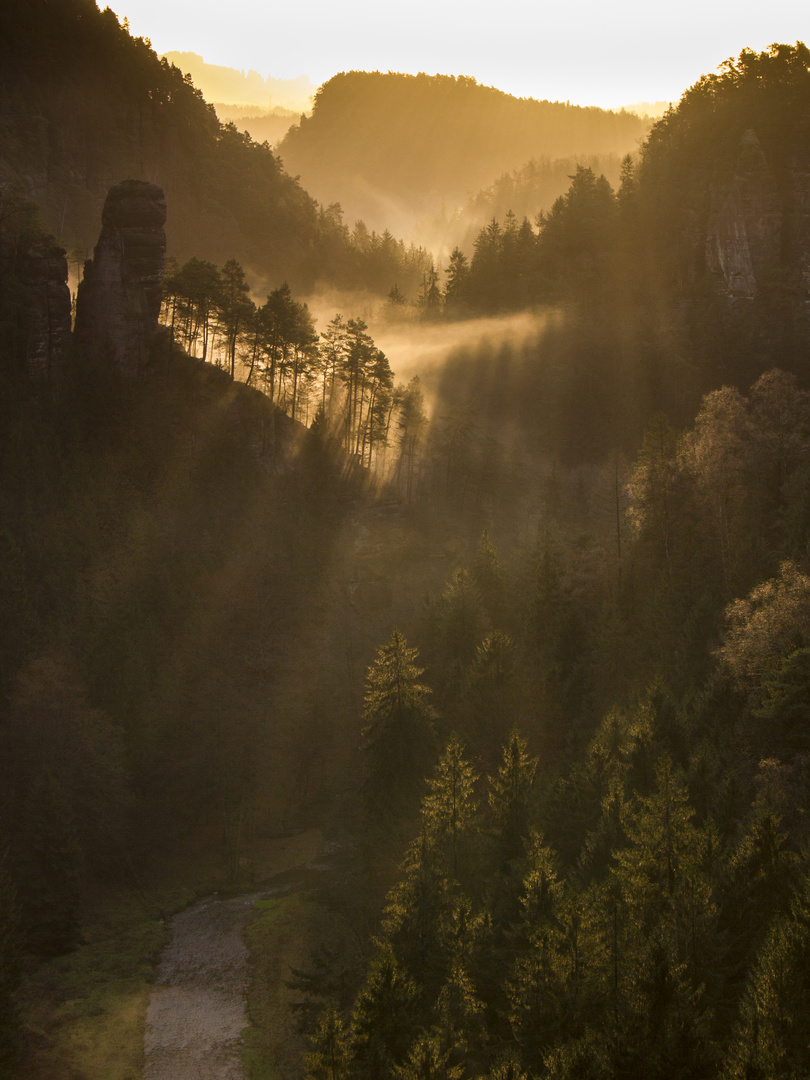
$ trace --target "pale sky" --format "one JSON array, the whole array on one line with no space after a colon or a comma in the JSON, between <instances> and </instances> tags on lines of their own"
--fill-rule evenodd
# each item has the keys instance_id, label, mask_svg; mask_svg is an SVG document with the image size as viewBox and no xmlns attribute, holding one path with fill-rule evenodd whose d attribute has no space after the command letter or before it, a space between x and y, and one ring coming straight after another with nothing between
<instances>
[{"instance_id":1,"label":"pale sky","mask_svg":"<svg viewBox=\"0 0 810 1080\"><path fill-rule=\"evenodd\" d=\"M610 4L593 0L505 0L485 4L480 0L301 0L285 6L265 0L110 0L119 17L128 16L133 34L150 38L158 54L174 50L198 52L208 62L287 79L306 74L318 86L338 71L369 70L463 74L516 95L609 107L641 101L676 100L689 85L747 46L760 51L773 42L810 42L810 3L806 0L681 0L677 4L621 0Z\"/></svg>"}]
</instances>

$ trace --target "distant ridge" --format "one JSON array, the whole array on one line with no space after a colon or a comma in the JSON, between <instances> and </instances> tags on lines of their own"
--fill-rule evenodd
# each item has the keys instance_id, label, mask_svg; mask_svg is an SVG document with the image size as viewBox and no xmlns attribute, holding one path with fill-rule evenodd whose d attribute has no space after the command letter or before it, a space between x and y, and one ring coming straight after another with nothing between
<instances>
[{"instance_id":1,"label":"distant ridge","mask_svg":"<svg viewBox=\"0 0 810 1080\"><path fill-rule=\"evenodd\" d=\"M206 62L202 56L193 52L171 51L163 54L168 62L190 74L195 85L200 89L207 100L229 105L259 106L265 108L279 107L292 110L297 113L310 111L311 99L316 90L306 73L294 79L279 79L263 76L253 69L245 71Z\"/></svg>"},{"instance_id":2,"label":"distant ridge","mask_svg":"<svg viewBox=\"0 0 810 1080\"><path fill-rule=\"evenodd\" d=\"M352 71L335 75L316 92L312 115L290 130L279 149L286 167L323 203L340 202L349 219L361 216L370 227L406 231L416 217L439 212L444 200L463 201L467 194L488 185L504 173L521 167L530 159L621 154L634 150L649 128L649 121L628 113L515 97L466 77Z\"/></svg>"}]
</instances>

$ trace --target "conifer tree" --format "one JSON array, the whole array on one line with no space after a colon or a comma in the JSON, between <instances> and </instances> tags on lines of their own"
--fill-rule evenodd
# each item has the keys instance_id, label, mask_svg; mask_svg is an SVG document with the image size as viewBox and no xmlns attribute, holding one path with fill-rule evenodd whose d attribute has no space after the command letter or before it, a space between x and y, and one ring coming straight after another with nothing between
<instances>
[{"instance_id":1,"label":"conifer tree","mask_svg":"<svg viewBox=\"0 0 810 1080\"><path fill-rule=\"evenodd\" d=\"M394 1069L405 1062L417 1022L418 989L412 979L402 973L389 946L383 946L372 962L368 977L358 996L352 1015L349 1039L350 1074L353 1080L389 1080Z\"/></svg>"},{"instance_id":2,"label":"conifer tree","mask_svg":"<svg viewBox=\"0 0 810 1080\"><path fill-rule=\"evenodd\" d=\"M441 314L442 304L442 294L439 285L439 275L432 261L424 273L421 287L417 301L418 306L424 319L435 319Z\"/></svg>"},{"instance_id":3,"label":"conifer tree","mask_svg":"<svg viewBox=\"0 0 810 1080\"><path fill-rule=\"evenodd\" d=\"M485 638L478 647L470 675L468 694L469 708L479 752L486 762L494 764L507 741L518 712L519 681L516 674L516 647L511 637L501 631L496 630Z\"/></svg>"},{"instance_id":4,"label":"conifer tree","mask_svg":"<svg viewBox=\"0 0 810 1080\"><path fill-rule=\"evenodd\" d=\"M329 1005L320 1017L317 1028L311 1040L311 1048L304 1056L306 1071L306 1080L341 1080L348 1075L349 1048L347 1027L341 1015L334 1005Z\"/></svg>"},{"instance_id":5,"label":"conifer tree","mask_svg":"<svg viewBox=\"0 0 810 1080\"><path fill-rule=\"evenodd\" d=\"M454 912L461 900L457 888L447 874L435 835L424 826L419 836L409 847L402 867L402 879L391 891L388 897L383 924L385 939L400 969L412 979L418 991L424 1017L428 1017L451 968L454 950L453 940Z\"/></svg>"},{"instance_id":6,"label":"conifer tree","mask_svg":"<svg viewBox=\"0 0 810 1080\"><path fill-rule=\"evenodd\" d=\"M528 833L530 806L530 797L538 760L529 756L526 740L515 730L503 749L503 759L496 775L489 778L489 803L495 823L499 869L505 869L511 861L522 853L523 839Z\"/></svg>"},{"instance_id":7,"label":"conifer tree","mask_svg":"<svg viewBox=\"0 0 810 1080\"><path fill-rule=\"evenodd\" d=\"M394 629L390 641L379 649L376 659L367 672L363 717L362 744L366 762L365 793L369 814L390 824L406 809L415 809L435 745L435 711L429 702L430 689L418 681L423 670L416 665L417 650L408 646L400 631Z\"/></svg>"},{"instance_id":8,"label":"conifer tree","mask_svg":"<svg viewBox=\"0 0 810 1080\"><path fill-rule=\"evenodd\" d=\"M466 309L469 274L469 266L467 258L459 247L455 247L451 253L448 267L446 271L447 279L445 290L445 310L448 316L456 317L462 315Z\"/></svg>"},{"instance_id":9,"label":"conifer tree","mask_svg":"<svg viewBox=\"0 0 810 1080\"><path fill-rule=\"evenodd\" d=\"M341 314L337 312L321 335L321 354L323 361L324 373L323 402L325 407L333 398L337 381L348 351L348 335L346 323Z\"/></svg>"},{"instance_id":10,"label":"conifer tree","mask_svg":"<svg viewBox=\"0 0 810 1080\"><path fill-rule=\"evenodd\" d=\"M474 582L489 618L494 625L500 625L503 612L504 588L503 572L495 545L494 546L486 529L482 534L473 561L471 571Z\"/></svg>"},{"instance_id":11,"label":"conifer tree","mask_svg":"<svg viewBox=\"0 0 810 1080\"><path fill-rule=\"evenodd\" d=\"M404 1065L396 1067L394 1074L395 1080L460 1080L463 1072L460 1066L450 1064L450 1055L441 1045L439 1038L435 1035L426 1035L418 1038L411 1049Z\"/></svg>"},{"instance_id":12,"label":"conifer tree","mask_svg":"<svg viewBox=\"0 0 810 1080\"><path fill-rule=\"evenodd\" d=\"M804 877L792 902L789 913L776 919L750 973L742 999L738 1024L725 1058L722 1080L747 1080L776 1077L801 1077L810 1075L810 1044L807 1037L807 1003L810 996L810 878Z\"/></svg>"},{"instance_id":13,"label":"conifer tree","mask_svg":"<svg viewBox=\"0 0 810 1080\"><path fill-rule=\"evenodd\" d=\"M229 259L221 270L221 289L218 297L219 305L218 312L226 343L226 351L227 365L231 379L235 378L236 353L239 336L244 330L255 307L249 295L249 285L243 268L235 259Z\"/></svg>"},{"instance_id":14,"label":"conifer tree","mask_svg":"<svg viewBox=\"0 0 810 1080\"><path fill-rule=\"evenodd\" d=\"M471 978L460 959L453 964L450 974L439 995L436 1012L437 1018L434 1030L439 1040L442 1049L450 1061L458 1065L469 1061L476 1046L486 1042L486 1036L481 1030L483 1003L479 1000Z\"/></svg>"},{"instance_id":15,"label":"conifer tree","mask_svg":"<svg viewBox=\"0 0 810 1080\"><path fill-rule=\"evenodd\" d=\"M465 759L462 744L455 734L447 744L439 760L434 776L427 781L430 791L424 800L422 814L424 827L439 840L449 839L451 853L450 868L454 877L458 877L458 849L460 837L471 821L476 810L474 788L477 777L471 765Z\"/></svg>"},{"instance_id":16,"label":"conifer tree","mask_svg":"<svg viewBox=\"0 0 810 1080\"><path fill-rule=\"evenodd\" d=\"M615 878L620 891L622 968L624 973L620 1021L624 1050L629 1060L646 1063L651 1075L666 1076L679 1069L684 1076L706 1068L714 1055L704 994L706 978L712 972L717 908L714 900L716 839L711 829L695 826L684 778L666 755L657 762L655 791L637 802L624 824L630 845L616 854Z\"/></svg>"},{"instance_id":17,"label":"conifer tree","mask_svg":"<svg viewBox=\"0 0 810 1080\"><path fill-rule=\"evenodd\" d=\"M419 377L415 375L404 388L398 388L399 398L399 413L397 421L397 433L398 455L393 474L393 483L403 491L409 505L412 499L421 449L428 423Z\"/></svg>"},{"instance_id":18,"label":"conifer tree","mask_svg":"<svg viewBox=\"0 0 810 1080\"><path fill-rule=\"evenodd\" d=\"M522 1053L522 1060L531 1073L539 1073L544 1053L559 1040L564 1022L564 986L566 975L565 945L559 921L559 916L564 894L563 885L559 878L554 854L536 833L532 839L528 856L521 900L520 945L513 971L508 983L511 1024Z\"/></svg>"},{"instance_id":19,"label":"conifer tree","mask_svg":"<svg viewBox=\"0 0 810 1080\"><path fill-rule=\"evenodd\" d=\"M481 602L472 574L465 567L460 567L453 572L442 593L438 610L441 654L449 676L458 683L463 672L475 656L476 648L481 639L484 620Z\"/></svg>"}]
</instances>

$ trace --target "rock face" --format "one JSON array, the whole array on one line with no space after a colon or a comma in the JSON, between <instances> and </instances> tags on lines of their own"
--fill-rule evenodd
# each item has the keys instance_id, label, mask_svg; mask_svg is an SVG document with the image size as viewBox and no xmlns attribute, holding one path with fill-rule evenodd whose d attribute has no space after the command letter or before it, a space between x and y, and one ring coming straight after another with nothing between
<instances>
[{"instance_id":1,"label":"rock face","mask_svg":"<svg viewBox=\"0 0 810 1080\"><path fill-rule=\"evenodd\" d=\"M17 258L17 274L21 289L20 308L22 339L20 343L28 379L46 390L49 396L56 396L64 374L64 365L71 332L71 303L67 280L67 264L64 250L49 237L42 237L23 248Z\"/></svg>"},{"instance_id":2,"label":"rock face","mask_svg":"<svg viewBox=\"0 0 810 1080\"><path fill-rule=\"evenodd\" d=\"M709 195L709 207L703 235L704 266L714 292L732 298L753 299L775 285L788 286L794 298L801 302L810 301L810 158L797 147L790 156L779 155L780 161L762 145L756 132L750 128L743 135L734 167L723 181L712 184ZM692 243L701 242L696 235Z\"/></svg>"},{"instance_id":3,"label":"rock face","mask_svg":"<svg viewBox=\"0 0 810 1080\"><path fill-rule=\"evenodd\" d=\"M151 363L157 335L166 242L165 237L166 204L163 190L156 185L143 181L128 180L110 189L103 209L101 234L92 259L86 263L84 278L78 290L76 332L82 353L93 361L112 365L122 376L133 377L142 374Z\"/></svg>"},{"instance_id":4,"label":"rock face","mask_svg":"<svg viewBox=\"0 0 810 1080\"><path fill-rule=\"evenodd\" d=\"M727 191L713 192L713 207L709 218L705 246L706 265L710 274L715 275L720 290L732 296L752 298L757 294L758 284L779 261L782 226L782 208L776 181L755 132L751 129L744 134L734 175Z\"/></svg>"}]
</instances>

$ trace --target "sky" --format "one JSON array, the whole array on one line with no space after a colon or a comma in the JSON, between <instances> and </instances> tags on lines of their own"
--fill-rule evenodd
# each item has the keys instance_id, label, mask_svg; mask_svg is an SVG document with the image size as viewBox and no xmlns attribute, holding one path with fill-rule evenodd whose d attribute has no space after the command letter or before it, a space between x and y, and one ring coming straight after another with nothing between
<instances>
[{"instance_id":1,"label":"sky","mask_svg":"<svg viewBox=\"0 0 810 1080\"><path fill-rule=\"evenodd\" d=\"M302 0L284 5L265 0L100 0L100 7L109 2L120 18L128 17L133 35L148 37L158 53L176 50L200 53L207 62L286 79L307 75L318 86L339 71L366 70L463 74L518 96L612 107L644 101L676 101L688 86L746 47L760 50L775 42L810 41L810 4L805 0L681 0L677 4L660 0L575 0L501 0L485 3L481 0L340 0Z\"/></svg>"}]
</instances>

